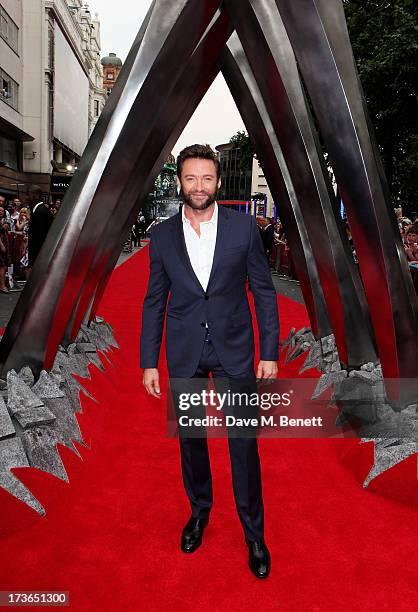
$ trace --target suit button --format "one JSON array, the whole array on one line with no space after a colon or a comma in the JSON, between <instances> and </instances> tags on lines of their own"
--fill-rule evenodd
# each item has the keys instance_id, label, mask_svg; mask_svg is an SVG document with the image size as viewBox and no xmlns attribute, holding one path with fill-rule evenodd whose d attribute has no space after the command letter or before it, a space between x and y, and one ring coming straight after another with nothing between
<instances>
[{"instance_id":1,"label":"suit button","mask_svg":"<svg viewBox=\"0 0 418 612\"><path fill-rule=\"evenodd\" d=\"M207 295L205 295L205 300L209 300L209 296Z\"/></svg>"},{"instance_id":2,"label":"suit button","mask_svg":"<svg viewBox=\"0 0 418 612\"><path fill-rule=\"evenodd\" d=\"M205 322L201 322L200 325L203 327L205 327L206 323L205 325Z\"/></svg>"}]
</instances>

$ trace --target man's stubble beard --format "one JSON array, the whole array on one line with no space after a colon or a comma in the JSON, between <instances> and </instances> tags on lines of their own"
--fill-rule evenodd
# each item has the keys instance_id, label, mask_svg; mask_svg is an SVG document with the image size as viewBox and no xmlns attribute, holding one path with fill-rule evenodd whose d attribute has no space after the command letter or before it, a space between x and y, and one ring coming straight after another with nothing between
<instances>
[{"instance_id":1,"label":"man's stubble beard","mask_svg":"<svg viewBox=\"0 0 418 612\"><path fill-rule=\"evenodd\" d=\"M192 199L192 194L185 194L183 191L183 197L184 203L191 207L192 209L197 210L205 210L215 202L217 198L217 191L211 194L207 194L207 199L203 201L199 204L196 204Z\"/></svg>"}]
</instances>

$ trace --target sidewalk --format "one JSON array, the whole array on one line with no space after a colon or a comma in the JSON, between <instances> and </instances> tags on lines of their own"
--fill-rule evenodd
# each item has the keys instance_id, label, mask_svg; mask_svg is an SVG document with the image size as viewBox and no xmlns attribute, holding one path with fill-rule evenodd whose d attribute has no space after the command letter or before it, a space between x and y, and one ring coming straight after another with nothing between
<instances>
[{"instance_id":1,"label":"sidewalk","mask_svg":"<svg viewBox=\"0 0 418 612\"><path fill-rule=\"evenodd\" d=\"M0 327L4 329L7 325L15 308L21 294L21 291L15 291L15 289L23 289L25 285L24 284L16 283L14 289L8 294L0 293ZM116 268L123 263L141 249L135 246L132 253L121 253ZM147 245L149 241L143 240L141 248Z\"/></svg>"},{"instance_id":2,"label":"sidewalk","mask_svg":"<svg viewBox=\"0 0 418 612\"><path fill-rule=\"evenodd\" d=\"M299 282L295 280L285 277L279 276L276 272L272 271L272 279L277 293L293 300L300 304L304 305L304 301L302 293Z\"/></svg>"}]
</instances>

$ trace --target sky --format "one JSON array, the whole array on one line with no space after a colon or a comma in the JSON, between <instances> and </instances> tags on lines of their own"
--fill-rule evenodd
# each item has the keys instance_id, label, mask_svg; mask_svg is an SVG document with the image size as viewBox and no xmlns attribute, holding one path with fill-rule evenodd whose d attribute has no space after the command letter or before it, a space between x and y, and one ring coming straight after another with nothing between
<instances>
[{"instance_id":1,"label":"sky","mask_svg":"<svg viewBox=\"0 0 418 612\"><path fill-rule=\"evenodd\" d=\"M229 141L231 136L240 130L246 130L223 77L219 75L194 114L173 150L175 156L185 146L196 143L205 143L215 146ZM102 57L110 52L114 52L124 61L149 7L152 0L119 0L115 3L108 0L86 0L93 17L97 11L101 24L101 37Z\"/></svg>"}]
</instances>

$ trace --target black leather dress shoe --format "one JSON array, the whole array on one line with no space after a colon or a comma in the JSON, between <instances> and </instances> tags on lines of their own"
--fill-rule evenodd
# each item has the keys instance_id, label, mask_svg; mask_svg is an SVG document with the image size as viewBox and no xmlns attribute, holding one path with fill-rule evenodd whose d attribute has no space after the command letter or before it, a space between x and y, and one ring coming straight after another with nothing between
<instances>
[{"instance_id":1,"label":"black leather dress shoe","mask_svg":"<svg viewBox=\"0 0 418 612\"><path fill-rule=\"evenodd\" d=\"M270 554L264 540L256 541L252 541L246 540L249 551L249 567L251 571L257 578L262 579L267 578L270 572L271 564Z\"/></svg>"},{"instance_id":2,"label":"black leather dress shoe","mask_svg":"<svg viewBox=\"0 0 418 612\"><path fill-rule=\"evenodd\" d=\"M181 550L185 553L192 553L201 545L204 528L207 526L209 520L208 517L200 519L195 518L191 517L186 525L183 530L181 540Z\"/></svg>"}]
</instances>

